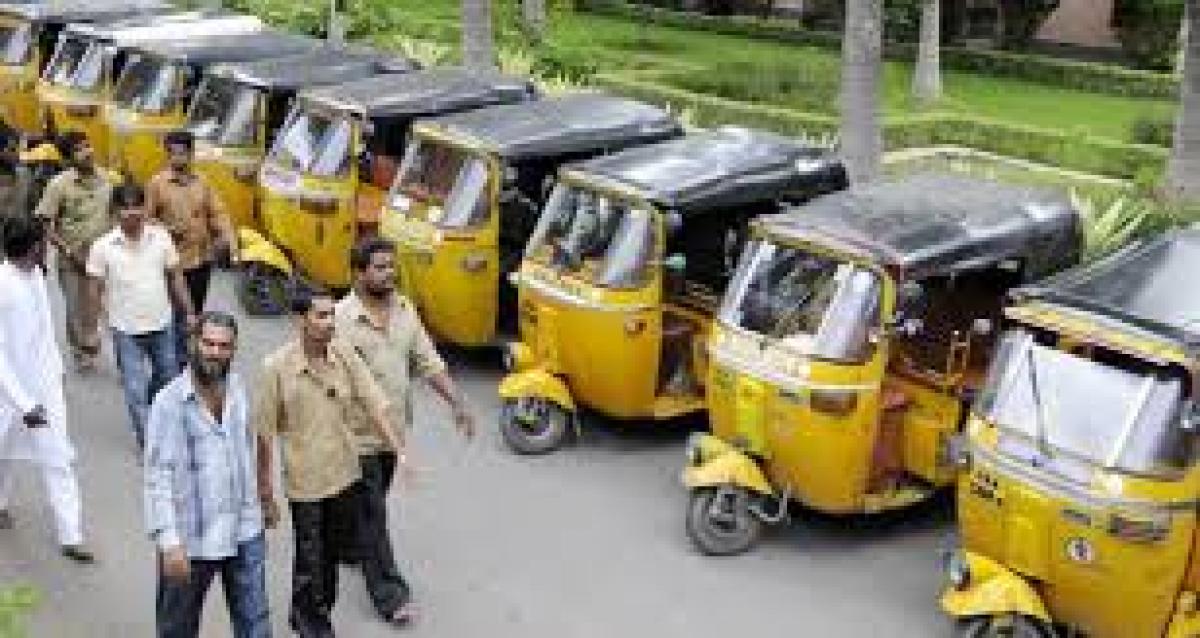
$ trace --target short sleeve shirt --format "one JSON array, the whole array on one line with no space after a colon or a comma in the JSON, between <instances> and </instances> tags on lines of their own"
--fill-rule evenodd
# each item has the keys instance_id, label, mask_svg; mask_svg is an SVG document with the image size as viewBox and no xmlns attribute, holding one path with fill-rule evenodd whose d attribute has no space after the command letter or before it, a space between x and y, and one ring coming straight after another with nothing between
<instances>
[{"instance_id":1,"label":"short sleeve shirt","mask_svg":"<svg viewBox=\"0 0 1200 638\"><path fill-rule=\"evenodd\" d=\"M445 365L412 305L405 298L398 298L391 309L388 326L376 326L364 307L356 292L352 292L339 302L336 309L337 334L355 349L391 401L390 417L394 426L408 428L411 420L411 381L414 376L419 379L444 371ZM383 450L383 443L365 418L355 419L355 432L362 454L370 454Z\"/></svg>"},{"instance_id":2,"label":"short sleeve shirt","mask_svg":"<svg viewBox=\"0 0 1200 638\"><path fill-rule=\"evenodd\" d=\"M314 366L308 359L299 340L294 340L269 357L265 362L255 408L256 428L260 435L269 438L278 437L281 441L283 473L286 496L293 501L315 501L335 496L361 477L357 449L351 423L356 411L387 410L387 400L362 360L350 346L336 340L328 347L328 365Z\"/></svg>"},{"instance_id":3,"label":"short sleeve shirt","mask_svg":"<svg viewBox=\"0 0 1200 638\"><path fill-rule=\"evenodd\" d=\"M36 216L50 220L69 249L73 251L86 251L92 242L105 233L112 226L108 211L114 182L102 171L98 170L95 174L85 177L70 167L48 181L35 212Z\"/></svg>"},{"instance_id":4,"label":"short sleeve shirt","mask_svg":"<svg viewBox=\"0 0 1200 638\"><path fill-rule=\"evenodd\" d=\"M213 189L198 176L192 175L179 179L172 170L166 170L153 177L147 186L147 203L150 214L166 228L175 242L180 253L181 267L185 269L195 268L212 259L216 236L223 231L228 222L223 209Z\"/></svg>"},{"instance_id":5,"label":"short sleeve shirt","mask_svg":"<svg viewBox=\"0 0 1200 638\"><path fill-rule=\"evenodd\" d=\"M118 227L101 236L93 245L87 257L87 275L104 281L110 326L116 331L127 334L145 334L165 329L172 321L172 307L168 289L168 270L178 267L179 258L171 239L162 227L153 224L144 226L142 236L136 241L131 241Z\"/></svg>"}]
</instances>

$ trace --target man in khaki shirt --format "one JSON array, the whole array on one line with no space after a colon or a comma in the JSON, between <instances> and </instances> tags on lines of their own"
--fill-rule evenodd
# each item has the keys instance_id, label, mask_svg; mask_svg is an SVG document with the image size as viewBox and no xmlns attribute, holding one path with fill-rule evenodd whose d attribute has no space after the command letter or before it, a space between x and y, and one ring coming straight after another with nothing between
<instances>
[{"instance_id":1,"label":"man in khaki shirt","mask_svg":"<svg viewBox=\"0 0 1200 638\"><path fill-rule=\"evenodd\" d=\"M214 261L220 245L229 249L231 261L236 261L237 242L232 225L216 193L194 170L194 135L188 131L176 131L167 134L164 139L168 160L168 167L152 178L147 185L147 205L151 217L167 228L180 253L181 268L187 284L193 307L200 311L204 310ZM186 331L182 330L183 313L176 312L177 358L182 361L187 359Z\"/></svg>"},{"instance_id":2,"label":"man in khaki shirt","mask_svg":"<svg viewBox=\"0 0 1200 638\"><path fill-rule=\"evenodd\" d=\"M411 304L395 294L395 247L391 242L381 239L366 239L353 249L350 260L355 279L354 290L337 304L336 319L339 336L353 346L392 401L391 418L403 431L411 426L411 377L425 380L450 405L457 428L469 439L474 433L474 422L468 407L446 371L446 367ZM396 564L387 525L386 497L395 473L396 457L372 431L359 429L356 433L362 471L363 499L358 521L360 561L369 594L378 613L388 622L401 623L409 621L411 592Z\"/></svg>"},{"instance_id":3,"label":"man in khaki shirt","mask_svg":"<svg viewBox=\"0 0 1200 638\"><path fill-rule=\"evenodd\" d=\"M88 280L85 265L92 243L110 229L109 206L114 184L110 176L96 166L91 144L82 133L73 131L62 134L58 140L59 150L68 168L49 181L35 210L35 215L49 222L50 238L58 251L57 275L64 299L67 338L77 367L83 372L94 368L99 342L93 315L100 310L87 305Z\"/></svg>"},{"instance_id":4,"label":"man in khaki shirt","mask_svg":"<svg viewBox=\"0 0 1200 638\"><path fill-rule=\"evenodd\" d=\"M295 545L289 625L301 638L334 636L330 614L336 600L338 560L357 543L352 532L348 539L344 526L357 520L362 488L355 431L372 429L387 449L397 451L399 463L404 464L403 453L388 416L388 400L353 347L334 338L334 299L326 293L316 293L295 302L298 336L266 359L255 406L259 444L259 493L268 527L272 527L279 517L274 497L272 460L274 438L280 438L286 497L291 511ZM367 425L354 422L363 418Z\"/></svg>"}]
</instances>

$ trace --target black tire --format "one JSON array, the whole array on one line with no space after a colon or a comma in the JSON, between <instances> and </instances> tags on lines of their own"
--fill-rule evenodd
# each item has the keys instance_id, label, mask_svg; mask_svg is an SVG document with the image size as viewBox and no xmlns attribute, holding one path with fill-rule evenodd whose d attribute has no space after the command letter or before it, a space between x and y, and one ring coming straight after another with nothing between
<instances>
[{"instance_id":1,"label":"black tire","mask_svg":"<svg viewBox=\"0 0 1200 638\"><path fill-rule=\"evenodd\" d=\"M718 488L701 488L692 490L689 497L686 525L688 535L694 544L703 554L713 556L726 556L742 554L756 545L762 534L763 522L749 509L750 502L753 497L747 490L735 487ZM719 497L723 502L717 503Z\"/></svg>"},{"instance_id":2,"label":"black tire","mask_svg":"<svg viewBox=\"0 0 1200 638\"><path fill-rule=\"evenodd\" d=\"M528 398L523 400L533 403L529 412L533 414L533 418L520 419L517 401L508 399L502 405L500 417L500 427L502 436L506 444L515 452L522 455L541 455L556 451L564 445L571 431L571 414L561 407L546 399Z\"/></svg>"},{"instance_id":3,"label":"black tire","mask_svg":"<svg viewBox=\"0 0 1200 638\"><path fill-rule=\"evenodd\" d=\"M983 616L957 621L957 633L960 638L1049 638L1053 636L1039 621L1017 614L1008 614L997 616Z\"/></svg>"}]
</instances>

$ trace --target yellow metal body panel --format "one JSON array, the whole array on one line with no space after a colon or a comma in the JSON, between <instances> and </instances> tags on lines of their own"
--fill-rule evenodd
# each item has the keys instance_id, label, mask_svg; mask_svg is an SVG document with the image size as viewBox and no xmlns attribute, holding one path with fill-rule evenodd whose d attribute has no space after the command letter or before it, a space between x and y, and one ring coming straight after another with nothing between
<instances>
[{"instance_id":1,"label":"yellow metal body panel","mask_svg":"<svg viewBox=\"0 0 1200 638\"><path fill-rule=\"evenodd\" d=\"M941 597L941 606L948 615L958 618L1015 614L1031 617L1047 622L1051 619L1038 594L1028 582L996 562L984 556L968 552L966 558L971 576L967 587L961 590L947 589Z\"/></svg>"},{"instance_id":2,"label":"yellow metal body panel","mask_svg":"<svg viewBox=\"0 0 1200 638\"><path fill-rule=\"evenodd\" d=\"M177 112L161 115L147 115L110 106L106 117L110 133L109 168L127 176L137 183L144 185L167 165L167 158L162 139L166 133L182 127L186 122L184 113Z\"/></svg>"},{"instance_id":3,"label":"yellow metal body panel","mask_svg":"<svg viewBox=\"0 0 1200 638\"><path fill-rule=\"evenodd\" d=\"M265 264L286 274L291 274L292 270L290 262L282 252L259 233L249 228L240 228L238 232L240 259L243 263L257 262Z\"/></svg>"},{"instance_id":4,"label":"yellow metal body panel","mask_svg":"<svg viewBox=\"0 0 1200 638\"><path fill-rule=\"evenodd\" d=\"M540 398L548 400L568 411L574 412L576 408L570 392L563 381L554 375L542 369L532 369L507 375L501 382L498 389L499 396L505 400L516 400L522 398Z\"/></svg>"},{"instance_id":5,"label":"yellow metal body panel","mask_svg":"<svg viewBox=\"0 0 1200 638\"><path fill-rule=\"evenodd\" d=\"M958 491L960 529L965 549L1001 565L1012 577L1024 580L1037 594L1054 621L1082 630L1094 638L1146 638L1163 636L1174 621L1185 627L1196 621L1189 615L1175 614L1179 594L1193 586L1187 578L1197 536L1195 498L1200 488L1200 472L1195 469L1178 481L1156 481L1109 473L1097 467L1086 485L1068 481L1050 472L1003 456L995 450L996 430L981 421L972 422L972 469L960 476ZM1110 529L1113 515L1164 520L1161 539L1132 541L1115 536Z\"/></svg>"},{"instance_id":6,"label":"yellow metal body panel","mask_svg":"<svg viewBox=\"0 0 1200 638\"><path fill-rule=\"evenodd\" d=\"M0 119L13 128L26 135L38 135L44 130L45 119L44 106L36 93L42 65L44 61L36 44L38 40L38 28L34 26L31 38L31 49L27 62L20 65L0 65ZM0 25L11 27L19 25L25 22L17 18L8 16L0 16Z\"/></svg>"},{"instance_id":7,"label":"yellow metal body panel","mask_svg":"<svg viewBox=\"0 0 1200 638\"><path fill-rule=\"evenodd\" d=\"M248 148L244 149L207 149L197 153L196 170L212 188L224 206L236 228L262 229L259 217L259 187L256 175L263 156L262 149Z\"/></svg>"},{"instance_id":8,"label":"yellow metal body panel","mask_svg":"<svg viewBox=\"0 0 1200 638\"><path fill-rule=\"evenodd\" d=\"M749 456L716 437L704 435L694 443L699 448L699 463L690 463L683 471L681 479L685 487L692 489L708 487L736 486L765 495L774 495L774 490L759 465Z\"/></svg>"},{"instance_id":9,"label":"yellow metal body panel","mask_svg":"<svg viewBox=\"0 0 1200 638\"><path fill-rule=\"evenodd\" d=\"M106 163L111 156L110 137L110 130L104 115L104 98L101 92L84 92L57 86L39 80L38 94L56 131L79 131L85 134L94 149L95 157Z\"/></svg>"}]
</instances>

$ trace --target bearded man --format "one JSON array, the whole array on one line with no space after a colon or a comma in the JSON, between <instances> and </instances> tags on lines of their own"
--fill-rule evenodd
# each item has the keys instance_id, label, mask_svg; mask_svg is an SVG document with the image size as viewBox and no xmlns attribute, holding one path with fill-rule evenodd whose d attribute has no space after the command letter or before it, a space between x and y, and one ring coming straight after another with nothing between
<instances>
[{"instance_id":1,"label":"bearded man","mask_svg":"<svg viewBox=\"0 0 1200 638\"><path fill-rule=\"evenodd\" d=\"M236 349L237 325L232 315L211 311L200 318L197 335L189 354L190 366L163 389L153 402L147 424L145 456L145 508L148 531L158 551L157 635L162 638L193 638L198 636L205 595L215 576L221 576L234 637L261 638L271 635L265 580L264 520L258 496L256 446L250 423L250 405L244 385L229 369Z\"/></svg>"}]
</instances>

